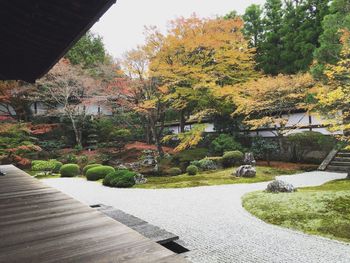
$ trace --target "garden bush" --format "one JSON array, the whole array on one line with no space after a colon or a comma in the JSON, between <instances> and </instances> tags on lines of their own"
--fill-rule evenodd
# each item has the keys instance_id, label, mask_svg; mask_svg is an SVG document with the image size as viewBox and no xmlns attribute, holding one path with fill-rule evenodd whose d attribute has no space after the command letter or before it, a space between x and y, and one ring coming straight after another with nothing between
<instances>
[{"instance_id":1,"label":"garden bush","mask_svg":"<svg viewBox=\"0 0 350 263\"><path fill-rule=\"evenodd\" d=\"M243 148L241 144L235 140L233 136L232 135L224 134L220 134L218 137L211 142L210 147L211 152L215 154L221 155L225 152L230 151L234 151L238 150L239 151L243 151Z\"/></svg>"},{"instance_id":2,"label":"garden bush","mask_svg":"<svg viewBox=\"0 0 350 263\"><path fill-rule=\"evenodd\" d=\"M251 150L254 154L255 158L260 159L265 159L268 163L269 166L272 153L277 153L279 150L279 145L274 140L261 137L254 137L252 143Z\"/></svg>"},{"instance_id":3,"label":"garden bush","mask_svg":"<svg viewBox=\"0 0 350 263\"><path fill-rule=\"evenodd\" d=\"M113 167L109 166L96 166L98 167L91 168L87 170L86 175L87 180L94 181L96 181L100 179L104 179L106 175L110 173L115 171L115 169Z\"/></svg>"},{"instance_id":4,"label":"garden bush","mask_svg":"<svg viewBox=\"0 0 350 263\"><path fill-rule=\"evenodd\" d=\"M100 164L90 164L85 166L84 165L83 172L84 177L85 176L87 171L91 168L98 167L99 166L103 166Z\"/></svg>"},{"instance_id":5,"label":"garden bush","mask_svg":"<svg viewBox=\"0 0 350 263\"><path fill-rule=\"evenodd\" d=\"M36 160L32 161L31 166L31 170L34 171L42 171L52 173L58 173L63 164L60 162L54 159L52 159L47 161L43 160Z\"/></svg>"},{"instance_id":6,"label":"garden bush","mask_svg":"<svg viewBox=\"0 0 350 263\"><path fill-rule=\"evenodd\" d=\"M190 175L196 175L198 173L198 169L197 166L193 165L189 165L186 169L187 174Z\"/></svg>"},{"instance_id":7,"label":"garden bush","mask_svg":"<svg viewBox=\"0 0 350 263\"><path fill-rule=\"evenodd\" d=\"M103 181L103 185L108 186L120 188L125 188L132 187L134 184L135 186L135 181L134 177L136 174L135 172L127 170L117 170L106 175Z\"/></svg>"},{"instance_id":8,"label":"garden bush","mask_svg":"<svg viewBox=\"0 0 350 263\"><path fill-rule=\"evenodd\" d=\"M72 153L69 153L64 155L60 158L59 159L60 161L64 163L74 163L76 164L78 160L78 157L76 155Z\"/></svg>"},{"instance_id":9,"label":"garden bush","mask_svg":"<svg viewBox=\"0 0 350 263\"><path fill-rule=\"evenodd\" d=\"M44 150L50 152L56 151L64 147L64 143L58 140L42 140L38 141L38 145Z\"/></svg>"},{"instance_id":10,"label":"garden bush","mask_svg":"<svg viewBox=\"0 0 350 263\"><path fill-rule=\"evenodd\" d=\"M222 164L223 162L223 158L219 156L214 156L216 157L206 157L205 159L211 160L212 161L219 167L220 167L224 164Z\"/></svg>"},{"instance_id":11,"label":"garden bush","mask_svg":"<svg viewBox=\"0 0 350 263\"><path fill-rule=\"evenodd\" d=\"M218 167L214 161L207 158L203 158L205 159L200 160L198 163L200 169L204 171L214 170L218 169Z\"/></svg>"},{"instance_id":12,"label":"garden bush","mask_svg":"<svg viewBox=\"0 0 350 263\"><path fill-rule=\"evenodd\" d=\"M313 151L318 151L329 152L336 144L336 140L333 136L328 136L318 132L308 131L292 134L287 137L288 141L291 143L292 153L292 160L298 162L309 161L318 163L317 157L315 160L307 160L307 153Z\"/></svg>"},{"instance_id":13,"label":"garden bush","mask_svg":"<svg viewBox=\"0 0 350 263\"><path fill-rule=\"evenodd\" d=\"M50 159L52 160L49 160L49 164L52 168L52 172L55 173L59 173L61 168L63 165L63 163L54 159Z\"/></svg>"},{"instance_id":14,"label":"garden bush","mask_svg":"<svg viewBox=\"0 0 350 263\"><path fill-rule=\"evenodd\" d=\"M200 170L205 171L214 170L218 169L218 165L212 160L206 157L207 158L202 159L198 161L193 161L189 164L194 165L200 169Z\"/></svg>"},{"instance_id":15,"label":"garden bush","mask_svg":"<svg viewBox=\"0 0 350 263\"><path fill-rule=\"evenodd\" d=\"M182 174L182 170L181 169L177 167L174 167L168 170L168 174L172 176L176 176Z\"/></svg>"},{"instance_id":16,"label":"garden bush","mask_svg":"<svg viewBox=\"0 0 350 263\"><path fill-rule=\"evenodd\" d=\"M46 171L48 166L48 161L42 160L33 160L31 163L31 170L34 171Z\"/></svg>"},{"instance_id":17,"label":"garden bush","mask_svg":"<svg viewBox=\"0 0 350 263\"><path fill-rule=\"evenodd\" d=\"M197 148L193 149L190 149L182 151L174 155L173 159L182 163L182 162L186 162L190 163L191 161L203 159L208 154L208 150L205 148Z\"/></svg>"},{"instance_id":18,"label":"garden bush","mask_svg":"<svg viewBox=\"0 0 350 263\"><path fill-rule=\"evenodd\" d=\"M78 165L76 164L66 164L61 166L60 171L61 177L72 177L76 176L80 174L80 169Z\"/></svg>"},{"instance_id":19,"label":"garden bush","mask_svg":"<svg viewBox=\"0 0 350 263\"><path fill-rule=\"evenodd\" d=\"M223 166L226 167L232 167L232 166L241 164L243 160L244 155L242 152L238 151L228 151L230 152L225 152L222 158Z\"/></svg>"}]
</instances>

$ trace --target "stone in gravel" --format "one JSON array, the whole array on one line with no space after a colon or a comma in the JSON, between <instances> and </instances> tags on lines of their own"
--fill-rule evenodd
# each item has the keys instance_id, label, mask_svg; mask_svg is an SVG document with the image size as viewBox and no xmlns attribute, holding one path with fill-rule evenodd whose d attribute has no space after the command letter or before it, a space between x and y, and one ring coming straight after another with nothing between
<instances>
[{"instance_id":1,"label":"stone in gravel","mask_svg":"<svg viewBox=\"0 0 350 263\"><path fill-rule=\"evenodd\" d=\"M266 191L269 192L277 193L282 192L295 192L296 190L296 189L292 184L285 182L281 180L275 180L273 181L267 185Z\"/></svg>"},{"instance_id":2,"label":"stone in gravel","mask_svg":"<svg viewBox=\"0 0 350 263\"><path fill-rule=\"evenodd\" d=\"M238 167L234 174L232 174L238 177L249 177L247 178L255 177L256 175L256 169L251 165L243 165L239 167Z\"/></svg>"},{"instance_id":3,"label":"stone in gravel","mask_svg":"<svg viewBox=\"0 0 350 263\"><path fill-rule=\"evenodd\" d=\"M143 184L147 183L147 178L144 178L144 175L140 174L138 174L134 176L135 183L138 184Z\"/></svg>"}]
</instances>

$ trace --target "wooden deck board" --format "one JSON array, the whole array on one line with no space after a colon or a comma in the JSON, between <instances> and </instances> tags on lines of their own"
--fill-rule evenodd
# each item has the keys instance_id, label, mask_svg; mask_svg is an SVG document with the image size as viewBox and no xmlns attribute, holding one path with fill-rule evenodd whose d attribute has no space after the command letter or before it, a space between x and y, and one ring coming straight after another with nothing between
<instances>
[{"instance_id":1,"label":"wooden deck board","mask_svg":"<svg viewBox=\"0 0 350 263\"><path fill-rule=\"evenodd\" d=\"M139 262L187 262L186 260L143 236L126 226L87 206L64 194L59 191L47 186L19 169L11 165L0 166L0 170L5 171L6 175L0 177L0 262L31 262L44 263L55 262L106 262L110 263Z\"/></svg>"}]
</instances>

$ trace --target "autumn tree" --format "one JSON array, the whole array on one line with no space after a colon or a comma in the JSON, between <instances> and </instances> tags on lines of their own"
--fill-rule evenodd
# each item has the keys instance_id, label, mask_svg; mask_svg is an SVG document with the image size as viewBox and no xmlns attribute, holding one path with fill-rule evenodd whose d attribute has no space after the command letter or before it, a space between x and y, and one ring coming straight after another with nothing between
<instances>
[{"instance_id":1,"label":"autumn tree","mask_svg":"<svg viewBox=\"0 0 350 263\"><path fill-rule=\"evenodd\" d=\"M319 92L317 96L318 100L317 109L322 112L323 115L327 117L329 123L332 131L341 132L345 134L341 137L349 146L350 140L349 132L350 128L350 62L350 31L345 29L341 33L340 44L342 44L342 48L339 54L339 60L335 65L331 64L326 65L324 73L326 77L325 83L321 85L318 90Z\"/></svg>"},{"instance_id":2,"label":"autumn tree","mask_svg":"<svg viewBox=\"0 0 350 263\"><path fill-rule=\"evenodd\" d=\"M243 27L243 22L239 17L235 17L228 19L200 19L194 15L188 19L182 18L171 21L170 27L166 36L164 36L159 49L151 59L149 67L151 76L158 79L162 87L168 90L168 94L166 97L172 108L179 112L180 126L183 133L186 119L192 113L208 109L213 98L211 94L213 88L221 87L246 81L258 75L254 70L254 50L248 47L248 43L245 39L241 31Z\"/></svg>"},{"instance_id":3,"label":"autumn tree","mask_svg":"<svg viewBox=\"0 0 350 263\"><path fill-rule=\"evenodd\" d=\"M58 116L62 115L68 118L74 132L76 145L81 146L82 144L82 130L85 124L88 114L86 108L94 102L98 97L92 95L97 95L97 91L96 82L91 77L84 75L84 72L79 67L71 65L68 60L63 59L56 64L42 79L38 80L38 88L40 91L42 101L45 102L50 109L50 114Z\"/></svg>"},{"instance_id":4,"label":"autumn tree","mask_svg":"<svg viewBox=\"0 0 350 263\"><path fill-rule=\"evenodd\" d=\"M156 51L161 43L161 35L155 30L151 29L147 32L146 44L130 51L124 54L122 62L123 69L129 79L128 83L124 88L124 93L126 96L118 96L117 103L121 104L138 113L141 115L145 124L146 139L149 143L153 140L158 150L159 155L163 157L164 153L162 146L162 139L164 127L165 115L167 107L164 97L168 90L160 88L157 78L149 76L148 66L150 59Z\"/></svg>"},{"instance_id":5,"label":"autumn tree","mask_svg":"<svg viewBox=\"0 0 350 263\"><path fill-rule=\"evenodd\" d=\"M205 130L206 126L205 124L196 124L191 130L177 134L168 135L163 138L164 143L165 142L169 142L173 140L177 140L179 142L177 146L174 149L175 152L179 152L188 149L195 147L196 147L203 138L203 134Z\"/></svg>"},{"instance_id":6,"label":"autumn tree","mask_svg":"<svg viewBox=\"0 0 350 263\"><path fill-rule=\"evenodd\" d=\"M32 115L31 108L30 109L32 103L35 98L36 92L35 86L31 85L31 84L19 81L0 81L0 111L1 113L19 121L28 121Z\"/></svg>"},{"instance_id":7,"label":"autumn tree","mask_svg":"<svg viewBox=\"0 0 350 263\"><path fill-rule=\"evenodd\" d=\"M236 87L238 92L231 95L237 106L237 108L234 114L243 116L243 123L249 128L255 129L262 128L271 128L276 136L280 139L280 147L282 147L282 142L281 138L293 129L298 128L299 124L298 122L291 127L287 127L289 117L294 110L308 110L308 99L315 84L315 82L310 74L298 74L300 75L288 76L281 75L274 77L264 77L257 80L245 83Z\"/></svg>"}]
</instances>

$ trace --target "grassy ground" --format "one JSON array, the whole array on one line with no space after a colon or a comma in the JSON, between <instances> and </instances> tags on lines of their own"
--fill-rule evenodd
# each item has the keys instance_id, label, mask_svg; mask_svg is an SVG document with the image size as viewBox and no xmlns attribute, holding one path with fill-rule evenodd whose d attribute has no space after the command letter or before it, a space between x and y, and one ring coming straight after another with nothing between
<instances>
[{"instance_id":1,"label":"grassy ground","mask_svg":"<svg viewBox=\"0 0 350 263\"><path fill-rule=\"evenodd\" d=\"M350 180L336 180L317 187L311 187L298 189L298 192L292 193L285 193L273 194L260 191L247 194L243 198L243 206L251 213L257 217L269 223L274 224L293 229L306 232L306 233L319 235L343 241L350 242Z\"/></svg>"},{"instance_id":2,"label":"grassy ground","mask_svg":"<svg viewBox=\"0 0 350 263\"><path fill-rule=\"evenodd\" d=\"M60 174L44 175L46 174L37 175L37 176L35 175L41 172L29 170L23 170L30 175L35 176L35 178L39 179L54 178L59 178L60 176Z\"/></svg>"},{"instance_id":3,"label":"grassy ground","mask_svg":"<svg viewBox=\"0 0 350 263\"><path fill-rule=\"evenodd\" d=\"M281 175L292 174L301 172L300 170L282 169L267 167L257 167L257 176L254 178L238 178L231 175L235 168L233 168L222 170L210 172L205 172L198 174L194 176L190 176L186 174L177 176L159 177L148 177L148 182L145 184L134 186L137 188L158 189L156 188L176 188L193 187L200 186L221 185L226 184L249 183L253 183L273 180L277 175Z\"/></svg>"}]
</instances>

